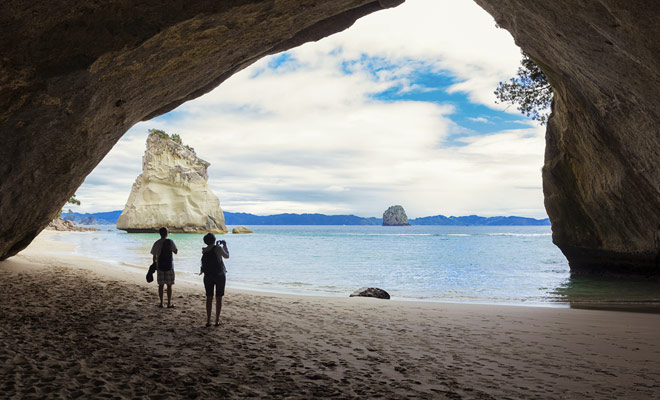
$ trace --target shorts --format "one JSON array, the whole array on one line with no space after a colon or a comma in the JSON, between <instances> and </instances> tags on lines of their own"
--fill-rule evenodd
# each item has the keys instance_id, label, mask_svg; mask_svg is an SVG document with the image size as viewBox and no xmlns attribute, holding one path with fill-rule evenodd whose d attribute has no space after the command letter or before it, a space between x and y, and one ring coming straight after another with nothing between
<instances>
[{"instance_id":1,"label":"shorts","mask_svg":"<svg viewBox=\"0 0 660 400\"><path fill-rule=\"evenodd\" d=\"M204 280L204 284L207 297L212 297L213 293L214 285L216 288L216 296L219 297L224 296L225 292L226 276L225 274L219 274L214 278L210 276L205 275Z\"/></svg>"},{"instance_id":2,"label":"shorts","mask_svg":"<svg viewBox=\"0 0 660 400\"><path fill-rule=\"evenodd\" d=\"M166 271L157 270L157 282L159 285L163 284L172 285L174 284L175 276L174 271L175 270L171 269Z\"/></svg>"}]
</instances>

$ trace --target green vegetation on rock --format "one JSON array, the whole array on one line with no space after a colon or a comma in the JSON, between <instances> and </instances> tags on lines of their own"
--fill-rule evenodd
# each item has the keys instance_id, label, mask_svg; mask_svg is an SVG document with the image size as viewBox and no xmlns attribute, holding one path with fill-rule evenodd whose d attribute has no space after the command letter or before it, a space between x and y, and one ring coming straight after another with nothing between
<instances>
[{"instance_id":1,"label":"green vegetation on rock","mask_svg":"<svg viewBox=\"0 0 660 400\"><path fill-rule=\"evenodd\" d=\"M184 145L181 138L179 134L175 133L174 133L170 135L165 132L165 131L157 129L152 129L148 130L149 135L150 134L157 133L160 138L164 139L168 139L173 141L178 144L182 145L183 147L192 152L195 153L195 152L194 148L188 145Z\"/></svg>"},{"instance_id":2,"label":"green vegetation on rock","mask_svg":"<svg viewBox=\"0 0 660 400\"><path fill-rule=\"evenodd\" d=\"M80 200L76 198L76 195L74 194L67 200L66 204L70 204L79 205L81 204ZM63 210L62 208L58 214L58 218L61 217ZM69 210L69 213L71 213L71 210Z\"/></svg>"},{"instance_id":3,"label":"green vegetation on rock","mask_svg":"<svg viewBox=\"0 0 660 400\"><path fill-rule=\"evenodd\" d=\"M523 57L521 61L521 67L518 68L517 77L513 78L506 82L500 82L494 93L498 97L496 103L509 103L513 105L517 105L517 109L526 116L538 121L543 125L547 123L553 97L553 90L545 75L538 65L523 52Z\"/></svg>"}]
</instances>

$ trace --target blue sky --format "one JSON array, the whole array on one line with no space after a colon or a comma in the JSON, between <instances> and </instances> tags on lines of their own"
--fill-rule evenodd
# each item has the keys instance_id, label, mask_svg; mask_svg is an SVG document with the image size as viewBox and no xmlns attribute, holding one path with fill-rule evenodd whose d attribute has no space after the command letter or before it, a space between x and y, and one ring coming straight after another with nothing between
<instances>
[{"instance_id":1,"label":"blue sky","mask_svg":"<svg viewBox=\"0 0 660 400\"><path fill-rule=\"evenodd\" d=\"M77 191L83 205L71 208L82 212L122 210L136 176L141 172L141 161L148 129L155 128L178 134L204 159L211 162L209 183L226 211L271 214L283 212L313 212L378 216L390 205L402 204L410 217L434 215L518 215L544 218L540 168L543 164L544 128L519 115L514 108L496 104L493 92L498 82L514 76L521 54L506 31L496 28L493 19L470 0L409 0L400 7L367 16L342 33L261 60L230 78L215 90L163 116L134 125Z\"/></svg>"}]
</instances>

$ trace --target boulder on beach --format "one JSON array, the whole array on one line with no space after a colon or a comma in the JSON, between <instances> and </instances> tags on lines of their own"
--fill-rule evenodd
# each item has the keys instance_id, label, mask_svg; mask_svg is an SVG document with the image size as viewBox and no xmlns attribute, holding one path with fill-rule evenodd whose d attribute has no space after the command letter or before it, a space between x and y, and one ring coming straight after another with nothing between
<instances>
[{"instance_id":1,"label":"boulder on beach","mask_svg":"<svg viewBox=\"0 0 660 400\"><path fill-rule=\"evenodd\" d=\"M253 231L247 227L243 226L238 226L232 229L232 234L248 234L253 233Z\"/></svg>"},{"instance_id":2,"label":"boulder on beach","mask_svg":"<svg viewBox=\"0 0 660 400\"><path fill-rule=\"evenodd\" d=\"M383 226L409 226L408 218L403 207L399 205L395 205L388 208L383 214Z\"/></svg>"},{"instance_id":3,"label":"boulder on beach","mask_svg":"<svg viewBox=\"0 0 660 400\"><path fill-rule=\"evenodd\" d=\"M349 297L370 297L382 299L390 299L390 295L384 290L379 288L371 288L363 287L351 293Z\"/></svg>"},{"instance_id":4,"label":"boulder on beach","mask_svg":"<svg viewBox=\"0 0 660 400\"><path fill-rule=\"evenodd\" d=\"M218 198L207 185L208 177L207 170L210 163L199 158L191 147L183 145L178 135L170 135L160 130L151 130L147 140L146 150L143 159L143 172L137 178L133 186L125 207L117 222L117 228L131 233L146 232L156 232L162 227L167 227L170 232L199 233L213 232L218 233L228 233Z\"/></svg>"}]
</instances>

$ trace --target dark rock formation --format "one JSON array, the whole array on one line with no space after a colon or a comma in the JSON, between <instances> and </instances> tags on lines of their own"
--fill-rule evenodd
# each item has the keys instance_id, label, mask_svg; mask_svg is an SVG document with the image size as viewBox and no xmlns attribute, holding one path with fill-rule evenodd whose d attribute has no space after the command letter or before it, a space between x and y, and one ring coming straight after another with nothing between
<instances>
[{"instance_id":1,"label":"dark rock formation","mask_svg":"<svg viewBox=\"0 0 660 400\"><path fill-rule=\"evenodd\" d=\"M75 225L72 221L68 220L64 220L58 217L52 221L47 225L46 229L50 230L61 231L77 231L81 232L86 231L99 231L95 228L85 227L80 227Z\"/></svg>"},{"instance_id":2,"label":"dark rock formation","mask_svg":"<svg viewBox=\"0 0 660 400\"><path fill-rule=\"evenodd\" d=\"M543 180L546 209L552 223L554 243L565 253L574 274L591 274L614 273L652 275L660 274L653 264L654 254L653 233L660 220L660 26L660 3L652 0L606 0L577 2L573 0L557 0L538 2L515 0L475 0L494 16L498 24L511 32L517 42L542 68L552 85L555 95L552 116L549 121L546 136L546 150Z\"/></svg>"},{"instance_id":3,"label":"dark rock formation","mask_svg":"<svg viewBox=\"0 0 660 400\"><path fill-rule=\"evenodd\" d=\"M382 226L409 226L408 218L403 207L399 205L395 205L388 208L383 214L383 219Z\"/></svg>"},{"instance_id":4,"label":"dark rock formation","mask_svg":"<svg viewBox=\"0 0 660 400\"><path fill-rule=\"evenodd\" d=\"M0 2L0 206L0 259L13 255L23 248L51 221L79 185L129 127L141 120L152 118L205 93L234 73L261 57L340 31L370 12L398 4L398 0L277 1L239 0L218 1L206 0L83 2L64 0L58 2L9 0ZM497 23L511 32L518 44L543 68L555 90L554 112L548 123L546 161L543 169L545 205L553 225L553 241L564 251L575 274L598 273L655 274L653 234L660 220L660 30L658 26L660 3L653 0L547 1L499 0L475 0L496 18Z\"/></svg>"},{"instance_id":5,"label":"dark rock formation","mask_svg":"<svg viewBox=\"0 0 660 400\"><path fill-rule=\"evenodd\" d=\"M349 297L372 297L382 299L390 299L390 295L384 290L379 288L369 288L363 287L353 292Z\"/></svg>"},{"instance_id":6,"label":"dark rock formation","mask_svg":"<svg viewBox=\"0 0 660 400\"><path fill-rule=\"evenodd\" d=\"M54 218L70 196L125 132L138 121L153 118L209 91L233 74L261 58L329 35L349 27L358 18L375 11L400 4L403 0L268 1L250 0L201 0L82 2L76 0L46 1L4 0L0 5L0 174L0 260L15 254L22 249Z\"/></svg>"}]
</instances>

